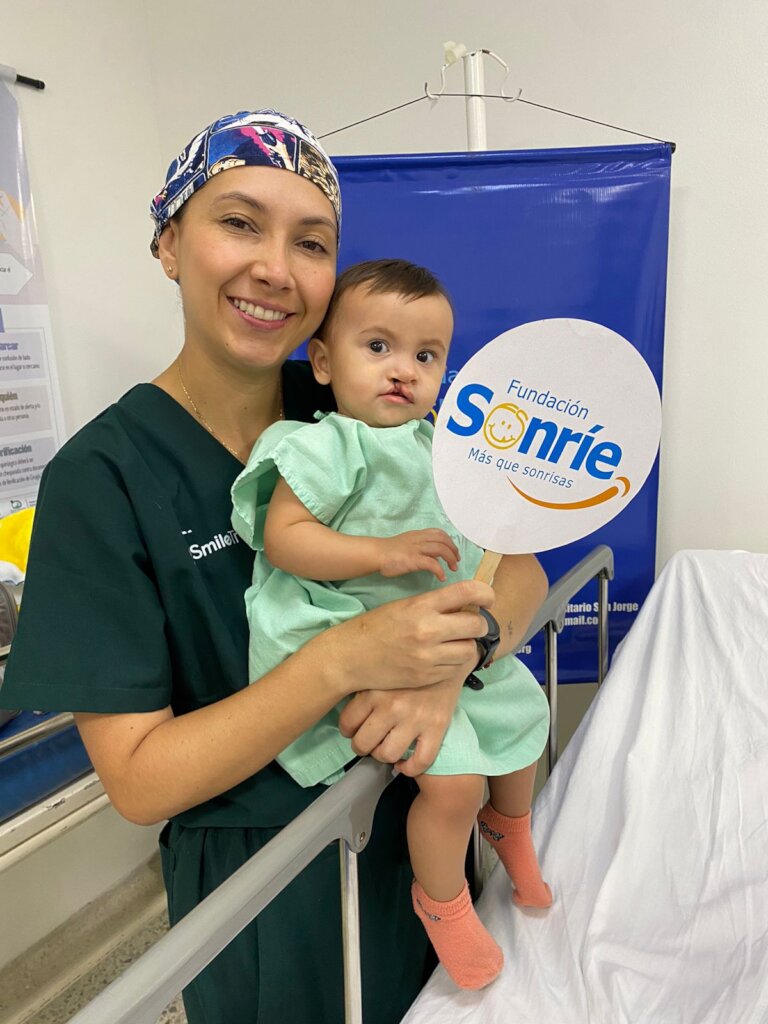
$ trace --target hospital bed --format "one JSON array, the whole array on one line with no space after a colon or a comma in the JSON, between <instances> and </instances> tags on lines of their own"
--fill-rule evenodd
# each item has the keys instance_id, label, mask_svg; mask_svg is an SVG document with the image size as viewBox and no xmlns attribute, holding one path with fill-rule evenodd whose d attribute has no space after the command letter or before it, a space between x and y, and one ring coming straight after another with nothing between
<instances>
[{"instance_id":1,"label":"hospital bed","mask_svg":"<svg viewBox=\"0 0 768 1024\"><path fill-rule=\"evenodd\" d=\"M605 683L536 802L534 831L545 874L556 895L550 911L521 910L512 904L506 875L494 870L478 903L480 914L506 952L503 974L483 992L458 992L439 967L404 1019L405 1024L762 1024L768 1023L768 796L768 555L687 551L675 556L663 571L617 653ZM356 920L355 852L365 846L376 801L389 776L387 768L365 758L270 844L176 926L155 947L73 1019L76 1024L152 1024L178 991L329 842L340 839L344 885L347 1022L360 1021ZM559 581L536 625L555 637L568 600ZM600 553L570 574L571 596L594 574L601 578L601 591L612 571L610 560L600 569Z\"/></svg>"},{"instance_id":2,"label":"hospital bed","mask_svg":"<svg viewBox=\"0 0 768 1024\"><path fill-rule=\"evenodd\" d=\"M392 778L390 768L365 757L261 851L184 918L145 955L72 1020L72 1024L154 1024L163 1009L194 976L299 873L327 844L338 841L340 851L346 1009L345 1024L362 1024L357 892L357 855L367 844L377 800ZM557 757L557 637L564 627L568 603L590 580L598 579L598 679L602 679L607 662L608 642L608 582L613 576L613 554L607 546L599 546L554 584L521 646L543 629L545 637L546 683L551 712L551 728L546 757L551 766Z\"/></svg>"},{"instance_id":3,"label":"hospital bed","mask_svg":"<svg viewBox=\"0 0 768 1024\"><path fill-rule=\"evenodd\" d=\"M36 849L74 827L109 801L92 767L70 714L4 711L0 708L0 872L26 858ZM0 653L0 688L18 616L14 597L8 588L0 583Z\"/></svg>"},{"instance_id":4,"label":"hospital bed","mask_svg":"<svg viewBox=\"0 0 768 1024\"><path fill-rule=\"evenodd\" d=\"M481 993L458 993L441 970L436 971L403 1024L764 1024L768 1021L768 555L705 551L679 553L665 567L614 658L608 678L536 803L534 832L545 875L555 892L555 903L547 913L512 907L506 875L497 870L486 885L479 907L483 920L505 950L506 963L501 977Z\"/></svg>"}]
</instances>

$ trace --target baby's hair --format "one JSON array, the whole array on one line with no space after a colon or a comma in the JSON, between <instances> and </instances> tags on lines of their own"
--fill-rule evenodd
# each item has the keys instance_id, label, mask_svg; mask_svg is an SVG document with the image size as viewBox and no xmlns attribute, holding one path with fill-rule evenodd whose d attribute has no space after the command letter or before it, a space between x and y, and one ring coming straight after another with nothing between
<instances>
[{"instance_id":1,"label":"baby's hair","mask_svg":"<svg viewBox=\"0 0 768 1024\"><path fill-rule=\"evenodd\" d=\"M437 295L442 296L453 309L450 297L442 284L430 270L402 259L379 259L360 262L349 267L338 277L330 303L324 319L316 332L317 338L324 339L334 316L345 293L355 287L366 287L370 293L398 295L407 300L422 298Z\"/></svg>"}]
</instances>

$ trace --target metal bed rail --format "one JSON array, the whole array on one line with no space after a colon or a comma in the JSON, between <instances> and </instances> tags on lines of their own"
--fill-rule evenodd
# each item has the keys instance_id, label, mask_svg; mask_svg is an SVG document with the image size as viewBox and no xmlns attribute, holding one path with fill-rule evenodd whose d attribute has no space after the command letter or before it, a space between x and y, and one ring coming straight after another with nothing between
<instances>
[{"instance_id":1,"label":"metal bed rail","mask_svg":"<svg viewBox=\"0 0 768 1024\"><path fill-rule=\"evenodd\" d=\"M0 824L0 873L20 863L37 850L72 830L109 805L109 800L101 782L95 772L89 772Z\"/></svg>"},{"instance_id":2,"label":"metal bed rail","mask_svg":"<svg viewBox=\"0 0 768 1024\"><path fill-rule=\"evenodd\" d=\"M61 713L42 721L36 725L27 728L20 732L0 740L0 757L28 746L45 737L61 732L74 724L74 716L70 713Z\"/></svg>"},{"instance_id":3,"label":"metal bed rail","mask_svg":"<svg viewBox=\"0 0 768 1024\"><path fill-rule=\"evenodd\" d=\"M61 785L23 810L0 822L0 872L23 860L37 849L75 827L108 804L108 799L96 774L91 771ZM35 723L20 728L16 719L20 712L0 710L0 779L6 780L6 768L19 752L53 736L74 728L74 715L67 713L45 716ZM14 636L18 620L18 614L15 595L6 585L0 583L0 625L4 638ZM0 645L0 694L6 664L11 648L11 643Z\"/></svg>"},{"instance_id":4,"label":"metal bed rail","mask_svg":"<svg viewBox=\"0 0 768 1024\"><path fill-rule=\"evenodd\" d=\"M95 772L85 769L77 778L71 778L71 773L53 789L43 795L34 803L0 822L0 873L24 859L42 846L69 831L105 807L109 801ZM73 714L63 713L48 717L0 739L0 777L4 784L9 784L7 766L17 754L49 738L75 729ZM0 664L4 654L0 649Z\"/></svg>"},{"instance_id":5,"label":"metal bed rail","mask_svg":"<svg viewBox=\"0 0 768 1024\"><path fill-rule=\"evenodd\" d=\"M596 680L599 688L608 670L609 647L608 639L608 582L614 578L614 561L612 549L603 544L594 549L550 587L547 598L528 630L528 640L543 628L545 636L545 686L550 709L550 726L547 750L547 762L548 774L554 768L558 755L558 708L557 637L563 631L569 602L582 588L594 578L598 579L598 662Z\"/></svg>"},{"instance_id":6,"label":"metal bed rail","mask_svg":"<svg viewBox=\"0 0 768 1024\"><path fill-rule=\"evenodd\" d=\"M367 844L378 798L393 777L389 766L364 758L260 851L180 921L131 967L71 1020L71 1024L154 1024L164 1009L193 978L332 841L340 842L346 1024L363 1024L359 953L357 856ZM567 606L571 598L595 576L599 581L599 651L598 684L607 670L607 582L614 577L613 553L609 547L598 546L554 585L522 644L545 628L547 647L547 690L555 721L548 748L550 767L557 758L556 732L557 710L556 636L564 628Z\"/></svg>"}]
</instances>

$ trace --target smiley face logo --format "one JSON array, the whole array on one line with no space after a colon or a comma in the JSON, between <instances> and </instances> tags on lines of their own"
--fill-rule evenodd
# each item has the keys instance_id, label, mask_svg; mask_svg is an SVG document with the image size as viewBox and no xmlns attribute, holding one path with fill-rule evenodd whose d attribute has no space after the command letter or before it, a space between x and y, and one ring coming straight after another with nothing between
<instances>
[{"instance_id":1,"label":"smiley face logo","mask_svg":"<svg viewBox=\"0 0 768 1024\"><path fill-rule=\"evenodd\" d=\"M483 428L484 436L489 445L498 449L506 449L511 447L519 441L525 431L529 415L513 404L505 403L497 406L487 415Z\"/></svg>"}]
</instances>

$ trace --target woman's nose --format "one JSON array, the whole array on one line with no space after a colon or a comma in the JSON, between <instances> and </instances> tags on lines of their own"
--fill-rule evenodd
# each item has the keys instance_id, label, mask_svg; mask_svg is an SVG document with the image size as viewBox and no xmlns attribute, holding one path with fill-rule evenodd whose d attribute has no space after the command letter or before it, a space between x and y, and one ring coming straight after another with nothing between
<instances>
[{"instance_id":1,"label":"woman's nose","mask_svg":"<svg viewBox=\"0 0 768 1024\"><path fill-rule=\"evenodd\" d=\"M285 245L278 240L264 239L259 245L251 266L251 276L275 289L284 289L293 285L293 274L289 256Z\"/></svg>"}]
</instances>

